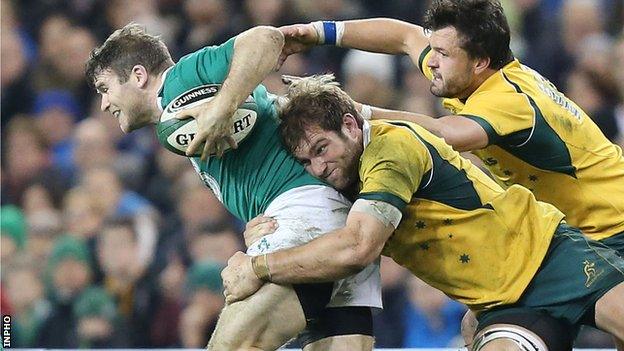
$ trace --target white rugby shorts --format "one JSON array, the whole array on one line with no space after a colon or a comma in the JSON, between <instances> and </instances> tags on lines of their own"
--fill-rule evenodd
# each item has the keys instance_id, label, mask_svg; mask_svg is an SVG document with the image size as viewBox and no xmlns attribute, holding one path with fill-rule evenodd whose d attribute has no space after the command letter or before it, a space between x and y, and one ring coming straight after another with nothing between
<instances>
[{"instance_id":1,"label":"white rugby shorts","mask_svg":"<svg viewBox=\"0 0 624 351\"><path fill-rule=\"evenodd\" d=\"M309 185L292 189L280 195L271 202L263 215L276 218L279 225L278 229L273 233L262 238L250 245L247 254L254 256L279 250L302 245L317 237L344 226L352 203L332 187L317 185ZM327 307L362 306L382 308L379 258L357 274L334 282L332 297Z\"/></svg>"}]
</instances>

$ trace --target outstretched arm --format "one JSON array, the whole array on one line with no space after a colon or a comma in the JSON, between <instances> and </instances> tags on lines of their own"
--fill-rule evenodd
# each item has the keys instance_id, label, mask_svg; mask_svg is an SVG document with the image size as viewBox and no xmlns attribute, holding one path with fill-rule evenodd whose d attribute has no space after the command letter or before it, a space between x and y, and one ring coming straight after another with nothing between
<instances>
[{"instance_id":1,"label":"outstretched arm","mask_svg":"<svg viewBox=\"0 0 624 351\"><path fill-rule=\"evenodd\" d=\"M229 72L218 94L210 101L195 108L182 111L179 117L193 117L197 119L198 125L198 133L187 149L187 155L194 155L205 141L204 147L201 159L205 159L214 151L221 156L227 141L232 147L237 147L234 141L230 136L230 118L256 87L272 71L276 68L278 58L284 44L283 34L275 28L266 26L259 26L248 30L237 36L234 43L234 50Z\"/></svg>"},{"instance_id":2,"label":"outstretched arm","mask_svg":"<svg viewBox=\"0 0 624 351\"><path fill-rule=\"evenodd\" d=\"M280 60L282 63L288 55L308 50L311 46L337 42L339 46L374 52L390 54L408 54L416 64L422 51L429 43L422 27L398 20L385 18L375 18L377 19L354 20L339 22L330 22L329 26L330 30L325 33L323 24L319 22L286 26L279 28L284 34L286 41ZM335 36L331 26L338 27Z\"/></svg>"},{"instance_id":3,"label":"outstretched arm","mask_svg":"<svg viewBox=\"0 0 624 351\"><path fill-rule=\"evenodd\" d=\"M428 39L425 35L422 27L399 20L383 18L372 19L345 21L345 29L341 42L341 46L374 52L390 54L408 54L416 63L421 52L428 44Z\"/></svg>"},{"instance_id":4,"label":"outstretched arm","mask_svg":"<svg viewBox=\"0 0 624 351\"><path fill-rule=\"evenodd\" d=\"M371 119L377 119L400 120L408 121L419 125L435 135L444 139L446 143L452 146L458 152L477 150L487 146L489 139L487 134L483 128L476 122L466 117L454 115L435 118L423 114L401 111L389 110L375 107L371 107Z\"/></svg>"}]
</instances>

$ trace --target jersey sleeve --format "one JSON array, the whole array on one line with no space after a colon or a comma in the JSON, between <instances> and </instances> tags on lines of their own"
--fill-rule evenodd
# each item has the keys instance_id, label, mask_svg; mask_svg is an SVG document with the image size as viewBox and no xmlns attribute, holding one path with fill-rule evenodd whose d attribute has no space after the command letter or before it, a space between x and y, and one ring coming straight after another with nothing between
<instances>
[{"instance_id":1,"label":"jersey sleeve","mask_svg":"<svg viewBox=\"0 0 624 351\"><path fill-rule=\"evenodd\" d=\"M228 74L233 54L235 37L218 46L208 46L182 57L174 67L172 76L175 77L167 83L183 89L204 84L222 84Z\"/></svg>"},{"instance_id":2,"label":"jersey sleeve","mask_svg":"<svg viewBox=\"0 0 624 351\"><path fill-rule=\"evenodd\" d=\"M488 136L488 144L498 144L506 140L510 141L513 140L519 144L524 141L517 138L511 134L520 134L517 132L525 132L529 133L535 122L535 111L526 95L518 93L500 92L493 92L489 91L475 94L469 98L464 107L458 115L471 119L478 123L486 132Z\"/></svg>"},{"instance_id":3,"label":"jersey sleeve","mask_svg":"<svg viewBox=\"0 0 624 351\"><path fill-rule=\"evenodd\" d=\"M202 84L220 84L224 82L228 75L234 53L235 36L221 45L215 46L209 46L199 50L182 58L176 66L179 71L178 77L182 80L188 80L184 84L188 86L195 85L199 82ZM263 119L265 115L277 120L276 113L272 98L264 86L260 85L254 89L253 94L258 108L259 116Z\"/></svg>"},{"instance_id":4,"label":"jersey sleeve","mask_svg":"<svg viewBox=\"0 0 624 351\"><path fill-rule=\"evenodd\" d=\"M228 74L234 51L234 43L236 38L234 37L220 45L205 47L197 52L198 56L198 72L202 80L214 83L221 83L224 81Z\"/></svg>"},{"instance_id":5,"label":"jersey sleeve","mask_svg":"<svg viewBox=\"0 0 624 351\"><path fill-rule=\"evenodd\" d=\"M427 62L431 55L432 51L431 46L427 45L420 54L418 62L418 66L420 70L423 74L428 80L432 80L433 78L432 73L430 69L427 64Z\"/></svg>"},{"instance_id":6,"label":"jersey sleeve","mask_svg":"<svg viewBox=\"0 0 624 351\"><path fill-rule=\"evenodd\" d=\"M431 158L425 146L409 131L397 130L373 139L365 149L361 159L360 178L362 185L358 198L383 201L391 204L402 211L410 201L420 185L423 176L431 166Z\"/></svg>"}]
</instances>

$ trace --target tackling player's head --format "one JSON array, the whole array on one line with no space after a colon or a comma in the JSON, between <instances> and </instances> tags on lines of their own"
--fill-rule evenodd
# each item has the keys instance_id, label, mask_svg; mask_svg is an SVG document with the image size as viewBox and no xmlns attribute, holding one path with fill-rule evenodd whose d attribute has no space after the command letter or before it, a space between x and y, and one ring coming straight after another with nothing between
<instances>
[{"instance_id":1,"label":"tackling player's head","mask_svg":"<svg viewBox=\"0 0 624 351\"><path fill-rule=\"evenodd\" d=\"M280 125L281 136L285 145L304 165L307 171L339 189L346 189L358 180L358 161L363 149L362 140L362 130L363 120L356 110L352 99L342 90L334 80L333 75L321 75L302 78L292 79L287 95L287 101L280 109L280 117L282 121Z\"/></svg>"},{"instance_id":2,"label":"tackling player's head","mask_svg":"<svg viewBox=\"0 0 624 351\"><path fill-rule=\"evenodd\" d=\"M153 122L156 108L149 103L155 100L155 96L148 96L153 93L149 88L154 86L155 77L159 76L165 69L174 64L167 47L158 37L148 34L140 25L131 23L111 34L107 40L99 47L93 49L86 64L85 71L88 82L102 95L101 110L110 112L119 119L120 126L124 132L128 132Z\"/></svg>"},{"instance_id":3,"label":"tackling player's head","mask_svg":"<svg viewBox=\"0 0 624 351\"><path fill-rule=\"evenodd\" d=\"M513 60L513 54L509 46L510 42L510 30L504 12L498 0L437 0L432 3L425 16L424 27L431 31L430 44L433 51L428 63L433 75L431 90L434 95L453 98L467 98L483 80L474 78L484 73L488 74L501 68Z\"/></svg>"}]
</instances>

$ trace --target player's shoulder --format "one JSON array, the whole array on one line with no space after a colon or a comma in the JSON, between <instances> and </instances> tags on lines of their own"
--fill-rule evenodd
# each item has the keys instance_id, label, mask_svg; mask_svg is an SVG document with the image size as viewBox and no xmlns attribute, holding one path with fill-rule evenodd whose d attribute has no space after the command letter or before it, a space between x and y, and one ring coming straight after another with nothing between
<instances>
[{"instance_id":1,"label":"player's shoulder","mask_svg":"<svg viewBox=\"0 0 624 351\"><path fill-rule=\"evenodd\" d=\"M365 154L371 155L375 157L382 157L398 161L401 160L410 161L413 157L424 156L429 152L420 134L424 130L420 127L412 123L406 121L388 120L373 120L369 127L370 131L365 130L365 143L367 135L369 139L365 149Z\"/></svg>"},{"instance_id":2,"label":"player's shoulder","mask_svg":"<svg viewBox=\"0 0 624 351\"><path fill-rule=\"evenodd\" d=\"M391 120L374 120L370 122L370 135L371 143L382 145L397 146L405 146L413 144L421 139L421 133L425 130L413 123L407 121Z\"/></svg>"},{"instance_id":3,"label":"player's shoulder","mask_svg":"<svg viewBox=\"0 0 624 351\"><path fill-rule=\"evenodd\" d=\"M208 45L194 51L186 54L180 58L176 64L176 67L193 67L196 69L204 64L208 62L217 64L220 63L227 64L231 58L234 48L234 44L236 37L233 37L228 40L218 45Z\"/></svg>"}]
</instances>

